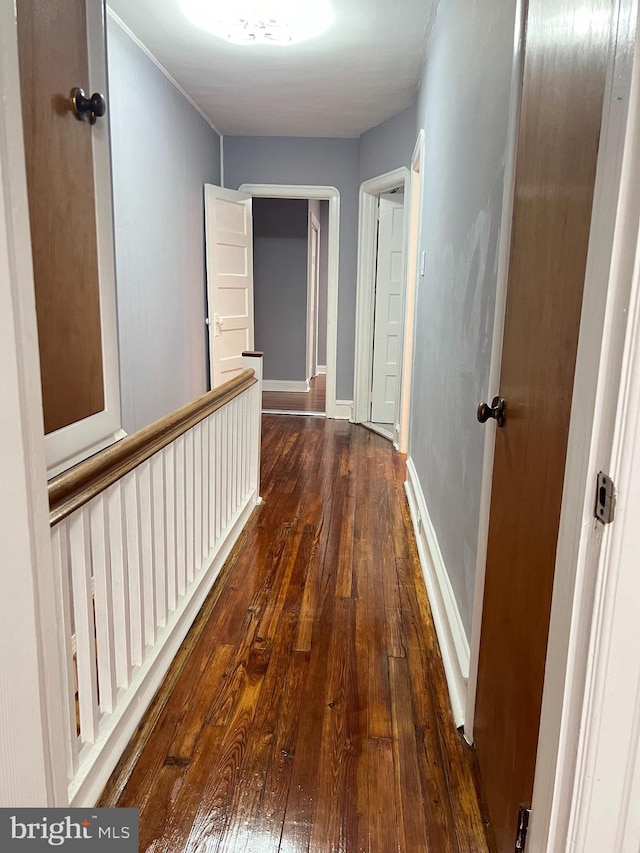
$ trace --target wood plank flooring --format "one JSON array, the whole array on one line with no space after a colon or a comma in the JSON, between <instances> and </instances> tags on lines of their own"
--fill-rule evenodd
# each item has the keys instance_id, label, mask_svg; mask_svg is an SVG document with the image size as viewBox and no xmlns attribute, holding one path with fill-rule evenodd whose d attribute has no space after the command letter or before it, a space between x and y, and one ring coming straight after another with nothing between
<instances>
[{"instance_id":1,"label":"wood plank flooring","mask_svg":"<svg viewBox=\"0 0 640 853\"><path fill-rule=\"evenodd\" d=\"M151 735L139 756L134 743L121 764L129 778L123 789L117 772L100 803L140 807L140 850L167 853L482 853L493 850L480 799L475 755L455 729L450 716L446 685L404 495L404 461L382 437L346 422L306 417L264 416L261 495L265 498L199 619L169 680L173 688L163 708L157 703L146 726Z\"/></svg>"},{"instance_id":2,"label":"wood plank flooring","mask_svg":"<svg viewBox=\"0 0 640 853\"><path fill-rule=\"evenodd\" d=\"M270 412L294 412L325 413L326 405L326 375L319 375L311 379L309 392L285 392L263 391L263 410Z\"/></svg>"}]
</instances>

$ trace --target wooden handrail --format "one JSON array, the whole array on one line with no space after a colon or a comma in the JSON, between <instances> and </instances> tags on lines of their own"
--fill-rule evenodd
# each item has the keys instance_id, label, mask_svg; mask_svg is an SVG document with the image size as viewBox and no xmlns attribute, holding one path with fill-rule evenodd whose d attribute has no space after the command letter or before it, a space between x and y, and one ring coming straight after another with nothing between
<instances>
[{"instance_id":1,"label":"wooden handrail","mask_svg":"<svg viewBox=\"0 0 640 853\"><path fill-rule=\"evenodd\" d=\"M253 370L249 369L232 379L139 431L126 437L70 469L51 479L49 483L50 525L58 523L195 425L257 383Z\"/></svg>"}]
</instances>

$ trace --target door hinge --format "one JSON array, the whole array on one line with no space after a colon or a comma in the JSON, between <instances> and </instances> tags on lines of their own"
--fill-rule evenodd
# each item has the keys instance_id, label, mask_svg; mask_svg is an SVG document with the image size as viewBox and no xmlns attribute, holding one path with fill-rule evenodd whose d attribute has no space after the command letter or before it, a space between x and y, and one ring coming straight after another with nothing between
<instances>
[{"instance_id":1,"label":"door hinge","mask_svg":"<svg viewBox=\"0 0 640 853\"><path fill-rule=\"evenodd\" d=\"M529 805L521 804L519 808L517 833L515 843L515 853L519 853L525 850L526 841L530 817L531 813L531 809Z\"/></svg>"},{"instance_id":2,"label":"door hinge","mask_svg":"<svg viewBox=\"0 0 640 853\"><path fill-rule=\"evenodd\" d=\"M614 520L615 512L615 504L616 500L614 483L611 478L602 472L599 472L597 476L597 483L596 502L594 514L597 519L605 524L609 524Z\"/></svg>"}]
</instances>

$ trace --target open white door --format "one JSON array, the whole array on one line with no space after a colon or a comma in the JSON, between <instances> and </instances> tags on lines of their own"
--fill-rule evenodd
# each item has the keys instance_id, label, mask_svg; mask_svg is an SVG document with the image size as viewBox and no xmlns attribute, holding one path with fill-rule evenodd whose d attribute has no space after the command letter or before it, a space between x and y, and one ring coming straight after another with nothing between
<instances>
[{"instance_id":1,"label":"open white door","mask_svg":"<svg viewBox=\"0 0 640 853\"><path fill-rule=\"evenodd\" d=\"M211 383L214 388L242 372L242 352L254 349L253 258L252 214L252 197L243 193L205 184L205 212L207 291Z\"/></svg>"},{"instance_id":2,"label":"open white door","mask_svg":"<svg viewBox=\"0 0 640 853\"><path fill-rule=\"evenodd\" d=\"M373 362L371 397L371 421L375 423L394 424L400 376L402 351L402 316L404 253L404 194L385 193L380 195L374 331Z\"/></svg>"}]
</instances>

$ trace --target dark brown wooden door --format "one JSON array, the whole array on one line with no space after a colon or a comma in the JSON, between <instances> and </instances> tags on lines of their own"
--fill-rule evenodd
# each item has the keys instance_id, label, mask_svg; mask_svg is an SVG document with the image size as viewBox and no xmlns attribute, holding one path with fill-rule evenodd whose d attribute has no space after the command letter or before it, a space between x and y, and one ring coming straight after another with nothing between
<instances>
[{"instance_id":1,"label":"dark brown wooden door","mask_svg":"<svg viewBox=\"0 0 640 853\"><path fill-rule=\"evenodd\" d=\"M499 853L513 853L519 803L530 803L532 795L566 451L608 53L614 0L529 0L521 114L518 142L515 199L500 396L506 400L506 423L497 433L474 731L487 803L495 828Z\"/></svg>"},{"instance_id":2,"label":"dark brown wooden door","mask_svg":"<svg viewBox=\"0 0 640 853\"><path fill-rule=\"evenodd\" d=\"M25 146L45 426L46 434L104 410L104 393L91 126L74 118L69 97L72 87L78 86L89 92L85 0L21 0L17 3L19 51Z\"/></svg>"}]
</instances>

